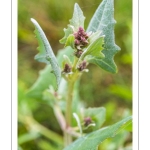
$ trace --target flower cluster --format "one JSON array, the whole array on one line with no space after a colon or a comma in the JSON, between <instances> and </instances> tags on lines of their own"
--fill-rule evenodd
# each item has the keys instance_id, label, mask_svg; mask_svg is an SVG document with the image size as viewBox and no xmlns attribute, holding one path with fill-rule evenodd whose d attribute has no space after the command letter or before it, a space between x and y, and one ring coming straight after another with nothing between
<instances>
[{"instance_id":1,"label":"flower cluster","mask_svg":"<svg viewBox=\"0 0 150 150\"><path fill-rule=\"evenodd\" d=\"M88 40L88 35L87 34L82 27L81 28L80 26L78 31L74 33L75 41L75 48L76 46L77 50L82 49L79 47L83 47L87 46L88 42L87 38Z\"/></svg>"},{"instance_id":2,"label":"flower cluster","mask_svg":"<svg viewBox=\"0 0 150 150\"><path fill-rule=\"evenodd\" d=\"M76 51L75 51L74 55L78 58L80 58L81 54L82 56L83 51L82 50L78 50Z\"/></svg>"},{"instance_id":3,"label":"flower cluster","mask_svg":"<svg viewBox=\"0 0 150 150\"><path fill-rule=\"evenodd\" d=\"M82 49L87 46L89 42L87 41L89 40L87 40L89 36L88 35L84 30L82 27L79 27L78 31L74 33L75 41L74 42L76 50L75 53L74 53L77 58L78 58L82 55L83 51Z\"/></svg>"},{"instance_id":4,"label":"flower cluster","mask_svg":"<svg viewBox=\"0 0 150 150\"><path fill-rule=\"evenodd\" d=\"M81 56L83 52L85 47L89 44L88 40L89 36L88 33L86 33L84 29L82 28L84 27L79 27L77 32L75 32L73 33L74 37L74 47L75 49L74 54L77 58L81 58L79 57ZM87 63L84 59L82 62L76 64L79 66L76 66L76 69L81 72L83 71L87 72L88 70L86 69L87 65ZM69 63L66 63L63 68L62 73L65 74L71 74L72 72L72 67L74 66L67 64Z\"/></svg>"}]
</instances>

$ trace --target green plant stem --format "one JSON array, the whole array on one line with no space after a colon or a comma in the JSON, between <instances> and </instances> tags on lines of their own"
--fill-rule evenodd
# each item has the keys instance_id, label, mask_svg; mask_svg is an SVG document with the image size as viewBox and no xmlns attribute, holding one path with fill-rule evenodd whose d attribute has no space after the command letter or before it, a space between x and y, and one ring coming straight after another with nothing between
<instances>
[{"instance_id":1,"label":"green plant stem","mask_svg":"<svg viewBox=\"0 0 150 150\"><path fill-rule=\"evenodd\" d=\"M79 59L76 57L74 59L73 68L72 66L72 71L75 72L76 70L76 66L78 62Z\"/></svg>"},{"instance_id":2,"label":"green plant stem","mask_svg":"<svg viewBox=\"0 0 150 150\"><path fill-rule=\"evenodd\" d=\"M72 68L73 74L69 75L68 80L68 87L67 92L66 107L66 111L65 115L66 123L66 131L64 131L64 136L65 146L69 145L72 141L72 135L67 132L66 132L69 127L71 127L72 115L73 114L72 111L72 105L73 95L75 82L76 82L79 76L79 73L77 69L76 70L76 66L78 62L78 58L76 57L75 56L74 61Z\"/></svg>"},{"instance_id":3,"label":"green plant stem","mask_svg":"<svg viewBox=\"0 0 150 150\"><path fill-rule=\"evenodd\" d=\"M66 120L66 131L67 129L67 128L71 126L72 112L72 106L73 92L75 81L72 81L68 82L68 91L67 95L66 108L66 112L65 116ZM65 137L65 146L69 145L72 141L72 137L69 133L65 132L64 139Z\"/></svg>"},{"instance_id":4,"label":"green plant stem","mask_svg":"<svg viewBox=\"0 0 150 150\"><path fill-rule=\"evenodd\" d=\"M71 124L72 108L72 102L73 94L74 82L70 82L68 88L67 102L67 106L66 109L68 113L66 113L66 118L67 126L70 126Z\"/></svg>"}]
</instances>

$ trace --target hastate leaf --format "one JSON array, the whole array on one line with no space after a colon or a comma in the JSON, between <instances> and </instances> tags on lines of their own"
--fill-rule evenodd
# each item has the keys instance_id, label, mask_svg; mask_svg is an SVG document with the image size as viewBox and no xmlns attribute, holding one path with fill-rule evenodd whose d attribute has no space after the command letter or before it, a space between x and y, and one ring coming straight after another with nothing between
<instances>
[{"instance_id":1,"label":"hastate leaf","mask_svg":"<svg viewBox=\"0 0 150 150\"><path fill-rule=\"evenodd\" d=\"M47 64L51 64L52 70L54 74L56 77L57 85L56 89L57 89L60 83L61 77L61 71L56 58L48 41L42 29L36 20L32 18L31 20L35 27L35 34L39 44L38 51L39 49L39 53L35 56L35 59L41 62L43 62Z\"/></svg>"},{"instance_id":2,"label":"hastate leaf","mask_svg":"<svg viewBox=\"0 0 150 150\"><path fill-rule=\"evenodd\" d=\"M80 27L84 28L84 24L85 16L84 18L83 13L82 11L77 3L75 3L74 7L74 11L72 19L68 20L70 21L70 24L69 24L67 29L64 29L65 35L60 41L61 44L65 44L69 35L72 34L77 31L79 27Z\"/></svg>"},{"instance_id":3,"label":"hastate leaf","mask_svg":"<svg viewBox=\"0 0 150 150\"><path fill-rule=\"evenodd\" d=\"M102 30L102 34L105 35L104 42L105 43L104 46L103 55L104 53L105 57L101 59L93 57L90 61L90 62L95 64L107 71L112 73L116 73L117 72L117 68L114 61L114 55L121 49L115 44L114 27L115 22L114 17L114 1L112 0L103 0L99 7L97 9L91 20L87 29L87 32L91 32L89 31L95 32L100 30L101 32Z\"/></svg>"},{"instance_id":4,"label":"hastate leaf","mask_svg":"<svg viewBox=\"0 0 150 150\"><path fill-rule=\"evenodd\" d=\"M84 136L78 139L74 142L64 149L65 150L97 150L98 145L102 143L102 142L108 138L111 138L115 136L119 131L129 125L132 121L132 117L130 117L132 116L128 117L122 120L115 124L98 130L86 135L87 136Z\"/></svg>"}]
</instances>

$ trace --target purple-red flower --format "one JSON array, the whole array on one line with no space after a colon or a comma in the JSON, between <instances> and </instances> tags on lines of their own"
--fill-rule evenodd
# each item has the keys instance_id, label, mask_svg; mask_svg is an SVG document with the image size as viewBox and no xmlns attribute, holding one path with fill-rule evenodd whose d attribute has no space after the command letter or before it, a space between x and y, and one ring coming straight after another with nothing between
<instances>
[{"instance_id":1,"label":"purple-red flower","mask_svg":"<svg viewBox=\"0 0 150 150\"><path fill-rule=\"evenodd\" d=\"M78 50L78 46L83 46L83 47L87 45L88 44L88 40L86 39L88 39L88 35L87 34L82 27L81 28L80 26L78 31L74 33L75 41L75 46Z\"/></svg>"}]
</instances>

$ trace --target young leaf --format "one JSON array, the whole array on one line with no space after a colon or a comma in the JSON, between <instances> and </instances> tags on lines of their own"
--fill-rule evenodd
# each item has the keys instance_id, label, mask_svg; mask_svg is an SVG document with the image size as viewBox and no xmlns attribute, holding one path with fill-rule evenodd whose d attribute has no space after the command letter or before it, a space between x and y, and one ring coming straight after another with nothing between
<instances>
[{"instance_id":1,"label":"young leaf","mask_svg":"<svg viewBox=\"0 0 150 150\"><path fill-rule=\"evenodd\" d=\"M99 37L88 46L86 50L85 50L81 56L81 58L82 60L85 56L90 55L95 58L95 57L100 59L105 57L103 53L101 52L103 49L102 45L104 44L104 37L102 36L100 37Z\"/></svg>"},{"instance_id":2,"label":"young leaf","mask_svg":"<svg viewBox=\"0 0 150 150\"><path fill-rule=\"evenodd\" d=\"M100 107L98 108L91 108L85 109L84 114L84 118L89 117L90 117L95 124L95 126L93 126L90 128L90 132L92 129L93 131L99 129L105 121L105 119L106 111L104 107Z\"/></svg>"},{"instance_id":3,"label":"young leaf","mask_svg":"<svg viewBox=\"0 0 150 150\"><path fill-rule=\"evenodd\" d=\"M62 44L65 44L67 39L69 35L73 33L73 29L69 24L67 29L65 28L64 27L65 36L61 39L58 41Z\"/></svg>"},{"instance_id":4,"label":"young leaf","mask_svg":"<svg viewBox=\"0 0 150 150\"><path fill-rule=\"evenodd\" d=\"M35 27L35 33L38 40L39 46L38 48L39 52L35 57L35 59L41 62L45 62L47 64L51 64L53 72L56 78L57 84L56 90L57 89L60 83L61 77L61 71L60 69L56 58L48 41L42 29L38 23L37 21L32 18L31 19L31 20Z\"/></svg>"},{"instance_id":5,"label":"young leaf","mask_svg":"<svg viewBox=\"0 0 150 150\"><path fill-rule=\"evenodd\" d=\"M115 124L101 129L93 132L89 134L88 134L85 136L78 139L74 142L65 148L64 150L97 150L98 145L108 138L111 138L115 136L118 132L119 131L124 128L131 123L132 119L131 115L130 117L128 117L122 120Z\"/></svg>"},{"instance_id":6,"label":"young leaf","mask_svg":"<svg viewBox=\"0 0 150 150\"><path fill-rule=\"evenodd\" d=\"M74 48L74 42L75 38L73 34L70 34L67 39L66 44L65 42L65 47L67 46L71 46L74 50L75 46Z\"/></svg>"},{"instance_id":7,"label":"young leaf","mask_svg":"<svg viewBox=\"0 0 150 150\"><path fill-rule=\"evenodd\" d=\"M66 58L67 56L70 61L70 63L72 63L74 58L73 57L73 49L69 46L68 46L64 48L59 50L57 56L57 58L59 66L61 66L64 60L64 54Z\"/></svg>"},{"instance_id":8,"label":"young leaf","mask_svg":"<svg viewBox=\"0 0 150 150\"><path fill-rule=\"evenodd\" d=\"M72 19L69 20L70 24L69 24L67 29L64 29L65 35L60 41L61 44L65 44L69 35L72 34L73 34L73 32L77 31L79 27L83 27L84 29L84 24L85 16L84 18L83 13L82 11L77 3L75 3L74 7L74 11Z\"/></svg>"},{"instance_id":9,"label":"young leaf","mask_svg":"<svg viewBox=\"0 0 150 150\"><path fill-rule=\"evenodd\" d=\"M78 116L76 113L73 113L74 118L75 118L80 131L81 136L82 134L82 129L79 117Z\"/></svg>"},{"instance_id":10,"label":"young leaf","mask_svg":"<svg viewBox=\"0 0 150 150\"><path fill-rule=\"evenodd\" d=\"M112 0L103 0L99 7L97 9L91 20L87 29L87 32L91 32L89 31L95 32L99 30L102 31L102 34L105 35L104 42L105 42L104 47L103 53L105 56L105 57L101 59L92 57L91 60L88 61L97 65L103 69L107 71L112 73L116 73L117 72L117 68L114 61L114 56L120 49L115 43L114 31L114 27L115 21L113 15L114 17L114 1Z\"/></svg>"},{"instance_id":11,"label":"young leaf","mask_svg":"<svg viewBox=\"0 0 150 150\"><path fill-rule=\"evenodd\" d=\"M105 37L104 36L106 35L102 35L102 31L99 30L95 32L90 35L88 41L89 39L89 43L92 43L101 36Z\"/></svg>"}]
</instances>

